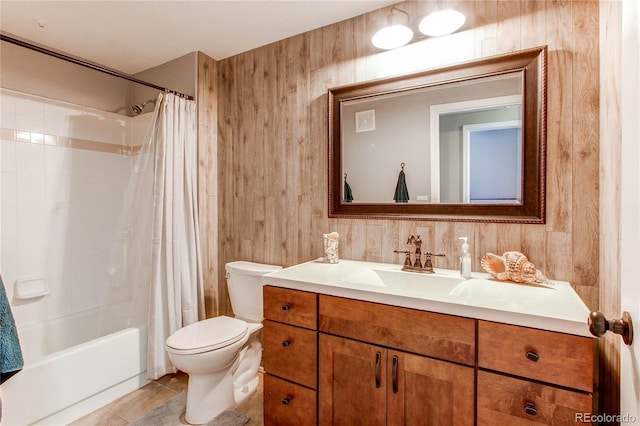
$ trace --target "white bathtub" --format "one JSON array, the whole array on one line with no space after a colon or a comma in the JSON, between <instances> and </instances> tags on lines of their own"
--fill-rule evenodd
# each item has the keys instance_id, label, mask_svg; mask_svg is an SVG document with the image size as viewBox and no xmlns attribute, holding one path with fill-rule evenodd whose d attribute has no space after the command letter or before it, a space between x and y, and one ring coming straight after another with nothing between
<instances>
[{"instance_id":1,"label":"white bathtub","mask_svg":"<svg viewBox=\"0 0 640 426\"><path fill-rule=\"evenodd\" d=\"M147 328L127 328L87 342L87 334L96 333L99 314L90 311L45 323L18 329L26 367L1 386L0 393L2 400L2 426L47 425L61 425L69 423L146 384Z\"/></svg>"}]
</instances>

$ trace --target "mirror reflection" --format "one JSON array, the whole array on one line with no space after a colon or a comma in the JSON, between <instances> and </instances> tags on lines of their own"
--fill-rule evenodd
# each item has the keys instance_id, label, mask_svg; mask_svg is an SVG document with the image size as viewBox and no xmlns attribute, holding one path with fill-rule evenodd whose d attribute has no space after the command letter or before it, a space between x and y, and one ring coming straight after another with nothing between
<instances>
[{"instance_id":1,"label":"mirror reflection","mask_svg":"<svg viewBox=\"0 0 640 426\"><path fill-rule=\"evenodd\" d=\"M346 184L343 189L343 202L362 203L383 203L406 202L395 198L400 171L404 172L409 203L502 203L517 204L521 202L522 148L522 95L523 77L521 71L504 75L487 77L394 93L344 101L341 105L342 174L346 176Z\"/></svg>"},{"instance_id":2,"label":"mirror reflection","mask_svg":"<svg viewBox=\"0 0 640 426\"><path fill-rule=\"evenodd\" d=\"M424 71L328 89L329 135L329 217L354 218L377 218L532 223L545 223L546 111L546 47L543 46Z\"/></svg>"}]
</instances>

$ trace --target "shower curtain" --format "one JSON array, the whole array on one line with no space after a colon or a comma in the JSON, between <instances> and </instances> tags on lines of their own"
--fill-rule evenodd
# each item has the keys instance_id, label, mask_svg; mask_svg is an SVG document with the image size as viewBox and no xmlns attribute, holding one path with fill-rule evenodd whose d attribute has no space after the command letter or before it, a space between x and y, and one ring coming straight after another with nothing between
<instances>
[{"instance_id":1,"label":"shower curtain","mask_svg":"<svg viewBox=\"0 0 640 426\"><path fill-rule=\"evenodd\" d=\"M151 133L149 151L153 174L153 195L151 219L151 237L148 241L150 254L149 321L148 327L149 333L147 365L147 377L152 380L176 371L164 349L166 339L178 329L204 318L204 294L197 208L197 165L196 109L194 101L168 93L161 93L158 99Z\"/></svg>"}]
</instances>

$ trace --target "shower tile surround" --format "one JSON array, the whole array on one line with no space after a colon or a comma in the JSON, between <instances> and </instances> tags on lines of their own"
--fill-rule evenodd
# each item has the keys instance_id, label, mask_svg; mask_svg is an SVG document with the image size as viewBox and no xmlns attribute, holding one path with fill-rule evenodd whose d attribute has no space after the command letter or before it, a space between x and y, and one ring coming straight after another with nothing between
<instances>
[{"instance_id":1,"label":"shower tile surround","mask_svg":"<svg viewBox=\"0 0 640 426\"><path fill-rule=\"evenodd\" d=\"M125 189L129 180L133 147L130 141L141 141L150 117L128 117L1 88L0 141L0 196L1 200L0 223L0 267L17 324L22 327L90 309L115 300L106 300L103 284ZM51 294L39 298L20 301L13 298L15 280L44 275Z\"/></svg>"}]
</instances>

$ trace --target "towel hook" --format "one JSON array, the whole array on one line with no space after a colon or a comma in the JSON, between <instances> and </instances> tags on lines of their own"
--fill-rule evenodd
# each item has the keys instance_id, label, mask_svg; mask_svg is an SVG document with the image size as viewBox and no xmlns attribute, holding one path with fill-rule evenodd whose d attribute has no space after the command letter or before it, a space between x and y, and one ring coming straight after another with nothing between
<instances>
[{"instance_id":1,"label":"towel hook","mask_svg":"<svg viewBox=\"0 0 640 426\"><path fill-rule=\"evenodd\" d=\"M347 177L347 173L345 173L344 175L344 179L346 182Z\"/></svg>"},{"instance_id":2,"label":"towel hook","mask_svg":"<svg viewBox=\"0 0 640 426\"><path fill-rule=\"evenodd\" d=\"M405 164L403 161L401 164L401 170L403 170L405 166Z\"/></svg>"}]
</instances>

